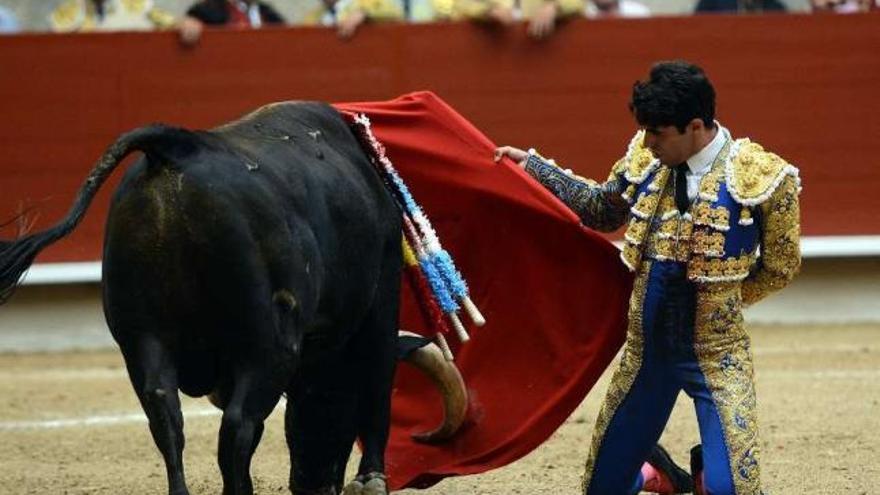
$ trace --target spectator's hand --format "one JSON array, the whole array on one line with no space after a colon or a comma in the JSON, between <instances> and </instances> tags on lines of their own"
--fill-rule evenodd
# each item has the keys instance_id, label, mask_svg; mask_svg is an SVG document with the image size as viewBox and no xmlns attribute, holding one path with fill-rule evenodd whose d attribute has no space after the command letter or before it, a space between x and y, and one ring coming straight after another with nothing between
<instances>
[{"instance_id":1,"label":"spectator's hand","mask_svg":"<svg viewBox=\"0 0 880 495\"><path fill-rule=\"evenodd\" d=\"M493 21L505 26L513 24L515 20L513 10L504 6L496 5L489 10L487 15L489 20Z\"/></svg>"},{"instance_id":2,"label":"spectator's hand","mask_svg":"<svg viewBox=\"0 0 880 495\"><path fill-rule=\"evenodd\" d=\"M191 46L196 44L199 40L203 31L204 27L203 23L197 19L186 15L178 24L178 29L181 42L186 45Z\"/></svg>"},{"instance_id":3,"label":"spectator's hand","mask_svg":"<svg viewBox=\"0 0 880 495\"><path fill-rule=\"evenodd\" d=\"M362 9L358 9L351 12L344 18L339 21L337 31L340 38L347 39L353 37L360 25L361 25L366 21L367 17L366 13Z\"/></svg>"},{"instance_id":4,"label":"spectator's hand","mask_svg":"<svg viewBox=\"0 0 880 495\"><path fill-rule=\"evenodd\" d=\"M547 37L554 32L555 24L558 13L558 6L555 0L544 0L542 4L530 19L528 27L528 34L534 38L538 39L542 39Z\"/></svg>"},{"instance_id":5,"label":"spectator's hand","mask_svg":"<svg viewBox=\"0 0 880 495\"><path fill-rule=\"evenodd\" d=\"M527 152L511 146L501 146L494 151L494 160L497 164L504 156L507 156L515 162L520 168L524 169L529 156Z\"/></svg>"}]
</instances>

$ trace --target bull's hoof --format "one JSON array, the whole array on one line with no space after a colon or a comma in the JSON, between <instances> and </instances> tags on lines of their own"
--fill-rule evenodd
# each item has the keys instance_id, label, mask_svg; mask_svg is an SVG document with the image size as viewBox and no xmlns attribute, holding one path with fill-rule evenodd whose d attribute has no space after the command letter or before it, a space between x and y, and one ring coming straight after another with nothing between
<instances>
[{"instance_id":1,"label":"bull's hoof","mask_svg":"<svg viewBox=\"0 0 880 495\"><path fill-rule=\"evenodd\" d=\"M343 489L342 495L388 495L387 485L383 474L379 473L370 473L366 475L359 475Z\"/></svg>"},{"instance_id":2,"label":"bull's hoof","mask_svg":"<svg viewBox=\"0 0 880 495\"><path fill-rule=\"evenodd\" d=\"M342 495L363 495L364 484L356 480L352 480L348 485L346 485L343 489Z\"/></svg>"}]
</instances>

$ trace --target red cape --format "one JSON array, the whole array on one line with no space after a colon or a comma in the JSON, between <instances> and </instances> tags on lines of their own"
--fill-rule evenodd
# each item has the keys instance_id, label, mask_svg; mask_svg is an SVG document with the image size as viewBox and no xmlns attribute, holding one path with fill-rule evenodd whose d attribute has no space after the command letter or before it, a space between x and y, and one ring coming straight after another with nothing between
<instances>
[{"instance_id":1,"label":"red cape","mask_svg":"<svg viewBox=\"0 0 880 495\"><path fill-rule=\"evenodd\" d=\"M405 365L398 368L393 394L391 434L385 462L391 489L430 486L449 476L479 473L514 462L543 443L567 418L582 401L622 344L631 279L619 260L617 249L601 236L583 227L574 213L509 160L495 165L491 157L496 146L471 124L431 92L419 92L386 102L347 103L335 105L339 110L366 114L387 154L437 230L440 239L469 284L471 297L488 321L484 328L469 327L472 340L460 348L454 335L447 336L470 394L470 411L463 431L446 443L435 446L419 444L410 439L410 433L428 431L441 422L441 398L429 381ZM421 333L427 331L411 292L405 283L400 327Z\"/></svg>"}]
</instances>

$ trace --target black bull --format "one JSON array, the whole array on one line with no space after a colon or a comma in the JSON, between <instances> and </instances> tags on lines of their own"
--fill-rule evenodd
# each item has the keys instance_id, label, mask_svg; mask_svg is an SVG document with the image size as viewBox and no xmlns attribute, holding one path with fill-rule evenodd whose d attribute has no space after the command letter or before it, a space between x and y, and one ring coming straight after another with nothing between
<instances>
[{"instance_id":1,"label":"black bull","mask_svg":"<svg viewBox=\"0 0 880 495\"><path fill-rule=\"evenodd\" d=\"M5 302L39 251L74 230L102 183L129 152L140 151L145 155L129 167L110 205L103 256L103 296L106 321L123 354L133 387L149 420L151 433L165 460L170 493L188 494L183 473L183 425L178 390L190 396L208 396L223 412L217 453L225 494L253 493L249 467L267 418L283 394L288 394L285 427L291 460L290 489L297 494L338 494L342 489L344 470L355 438L360 440L363 452L356 481L346 487L346 493L384 493L384 453L389 433L390 391L394 372L402 262L400 212L347 124L333 108L319 103L283 103L266 106L239 120L211 131L191 131L154 124L123 135L106 151L88 177L67 217L47 230L0 243L0 303Z\"/></svg>"}]
</instances>

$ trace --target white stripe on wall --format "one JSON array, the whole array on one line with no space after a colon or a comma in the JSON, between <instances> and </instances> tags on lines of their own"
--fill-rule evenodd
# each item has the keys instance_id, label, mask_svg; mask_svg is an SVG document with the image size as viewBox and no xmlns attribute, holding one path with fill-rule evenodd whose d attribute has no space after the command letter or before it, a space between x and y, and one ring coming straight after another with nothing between
<instances>
[{"instance_id":1,"label":"white stripe on wall","mask_svg":"<svg viewBox=\"0 0 880 495\"><path fill-rule=\"evenodd\" d=\"M802 237L801 242L802 256L806 258L859 257L880 255L880 235L875 236L822 236ZM100 282L101 278L101 261L85 262L43 263L32 266L23 280L23 285L39 285ZM619 240L615 245L620 245Z\"/></svg>"}]
</instances>

